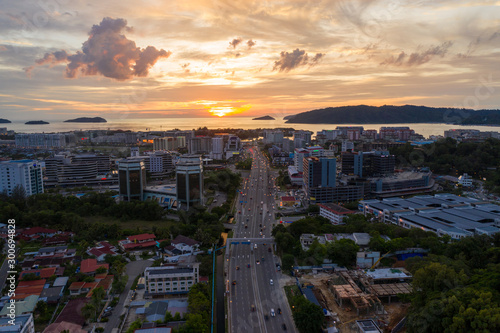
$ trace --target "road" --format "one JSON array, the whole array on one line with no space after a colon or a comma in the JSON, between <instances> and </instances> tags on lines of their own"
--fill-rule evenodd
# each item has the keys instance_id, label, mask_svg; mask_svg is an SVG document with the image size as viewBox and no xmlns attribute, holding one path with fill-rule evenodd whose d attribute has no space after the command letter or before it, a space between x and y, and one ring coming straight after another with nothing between
<instances>
[{"instance_id":1,"label":"road","mask_svg":"<svg viewBox=\"0 0 500 333\"><path fill-rule=\"evenodd\" d=\"M288 332L296 332L288 303L282 287L279 282L279 274L277 270L271 233L275 221L274 216L276 210L274 196L275 190L274 181L275 177L269 173L269 162L260 152L254 145L249 151L253 159L252 169L248 178L244 180L237 202L236 226L233 237L245 240L236 244L230 244L227 287L229 291L229 332L261 332L270 333L282 331L284 323ZM271 309L274 309L275 315L271 316ZM277 313L280 308L282 313Z\"/></svg>"},{"instance_id":2,"label":"road","mask_svg":"<svg viewBox=\"0 0 500 333\"><path fill-rule=\"evenodd\" d=\"M118 303L108 321L105 327L104 333L111 333L114 328L118 328L120 324L120 317L123 312L124 314L124 305L127 298L129 294L130 289L135 279L139 274L143 273L145 268L151 266L153 262L149 260L141 260L137 261L132 261L126 265L126 273L128 276L128 280L124 290L121 294Z\"/></svg>"}]
</instances>

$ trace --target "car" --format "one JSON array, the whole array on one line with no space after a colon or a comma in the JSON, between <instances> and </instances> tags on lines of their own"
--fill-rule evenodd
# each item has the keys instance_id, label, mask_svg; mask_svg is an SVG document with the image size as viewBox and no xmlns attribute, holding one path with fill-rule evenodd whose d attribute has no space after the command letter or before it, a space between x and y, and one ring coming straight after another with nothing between
<instances>
[{"instance_id":1,"label":"car","mask_svg":"<svg viewBox=\"0 0 500 333\"><path fill-rule=\"evenodd\" d=\"M263 257L262 256L261 261L265 261L265 257Z\"/></svg>"},{"instance_id":2,"label":"car","mask_svg":"<svg viewBox=\"0 0 500 333\"><path fill-rule=\"evenodd\" d=\"M262 232L260 232L261 237L262 236Z\"/></svg>"},{"instance_id":3,"label":"car","mask_svg":"<svg viewBox=\"0 0 500 333\"><path fill-rule=\"evenodd\" d=\"M255 310L255 305L252 304L251 307L251 311L254 312Z\"/></svg>"},{"instance_id":4,"label":"car","mask_svg":"<svg viewBox=\"0 0 500 333\"><path fill-rule=\"evenodd\" d=\"M262 227L262 224L259 224L259 227Z\"/></svg>"},{"instance_id":5,"label":"car","mask_svg":"<svg viewBox=\"0 0 500 333\"><path fill-rule=\"evenodd\" d=\"M283 313L281 312L281 308L278 308L277 310L278 314L279 314Z\"/></svg>"},{"instance_id":6,"label":"car","mask_svg":"<svg viewBox=\"0 0 500 333\"><path fill-rule=\"evenodd\" d=\"M270 285L274 285L274 283L272 279L270 279Z\"/></svg>"},{"instance_id":7,"label":"car","mask_svg":"<svg viewBox=\"0 0 500 333\"><path fill-rule=\"evenodd\" d=\"M270 246L268 249L268 252L272 252L272 250Z\"/></svg>"},{"instance_id":8,"label":"car","mask_svg":"<svg viewBox=\"0 0 500 333\"><path fill-rule=\"evenodd\" d=\"M248 208L248 212L249 211L252 209Z\"/></svg>"},{"instance_id":9,"label":"car","mask_svg":"<svg viewBox=\"0 0 500 333\"><path fill-rule=\"evenodd\" d=\"M241 214L241 211L237 212L240 214Z\"/></svg>"},{"instance_id":10,"label":"car","mask_svg":"<svg viewBox=\"0 0 500 333\"><path fill-rule=\"evenodd\" d=\"M238 266L236 266L236 270L240 270L240 267Z\"/></svg>"},{"instance_id":11,"label":"car","mask_svg":"<svg viewBox=\"0 0 500 333\"><path fill-rule=\"evenodd\" d=\"M264 319L267 320L269 319L269 316L268 315L264 315Z\"/></svg>"},{"instance_id":12,"label":"car","mask_svg":"<svg viewBox=\"0 0 500 333\"><path fill-rule=\"evenodd\" d=\"M254 249L257 249L257 244L255 242L254 246Z\"/></svg>"},{"instance_id":13,"label":"car","mask_svg":"<svg viewBox=\"0 0 500 333\"><path fill-rule=\"evenodd\" d=\"M258 260L257 259L256 264L260 264L260 261Z\"/></svg>"},{"instance_id":14,"label":"car","mask_svg":"<svg viewBox=\"0 0 500 333\"><path fill-rule=\"evenodd\" d=\"M250 264L247 264L247 268L250 268L251 267Z\"/></svg>"},{"instance_id":15,"label":"car","mask_svg":"<svg viewBox=\"0 0 500 333\"><path fill-rule=\"evenodd\" d=\"M248 225L245 225L245 228L248 228Z\"/></svg>"},{"instance_id":16,"label":"car","mask_svg":"<svg viewBox=\"0 0 500 333\"><path fill-rule=\"evenodd\" d=\"M105 312L111 311L113 308L112 306L108 306L105 310Z\"/></svg>"},{"instance_id":17,"label":"car","mask_svg":"<svg viewBox=\"0 0 500 333\"><path fill-rule=\"evenodd\" d=\"M275 316L275 312L273 308L272 308L270 312L271 316L274 317Z\"/></svg>"},{"instance_id":18,"label":"car","mask_svg":"<svg viewBox=\"0 0 500 333\"><path fill-rule=\"evenodd\" d=\"M232 285L236 285L236 280L233 280L232 283Z\"/></svg>"},{"instance_id":19,"label":"car","mask_svg":"<svg viewBox=\"0 0 500 333\"><path fill-rule=\"evenodd\" d=\"M277 269L277 271L281 271L281 268L278 264Z\"/></svg>"},{"instance_id":20,"label":"car","mask_svg":"<svg viewBox=\"0 0 500 333\"><path fill-rule=\"evenodd\" d=\"M285 332L287 329L287 328L285 324L283 322L282 327L282 328Z\"/></svg>"},{"instance_id":21,"label":"car","mask_svg":"<svg viewBox=\"0 0 500 333\"><path fill-rule=\"evenodd\" d=\"M112 314L112 312L110 311L106 312L101 316L101 318L105 318L111 316Z\"/></svg>"}]
</instances>

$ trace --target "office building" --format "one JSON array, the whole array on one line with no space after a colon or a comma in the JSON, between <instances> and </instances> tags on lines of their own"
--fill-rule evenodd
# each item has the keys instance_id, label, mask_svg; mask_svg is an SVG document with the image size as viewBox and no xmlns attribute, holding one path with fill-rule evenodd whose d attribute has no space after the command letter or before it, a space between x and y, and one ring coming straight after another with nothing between
<instances>
[{"instance_id":1,"label":"office building","mask_svg":"<svg viewBox=\"0 0 500 333\"><path fill-rule=\"evenodd\" d=\"M176 166L177 201L180 208L188 210L195 204L203 205L203 169L201 157L200 155L182 155L179 160Z\"/></svg>"},{"instance_id":2,"label":"office building","mask_svg":"<svg viewBox=\"0 0 500 333\"><path fill-rule=\"evenodd\" d=\"M121 197L123 201L142 200L143 198L144 192L146 185L146 170L144 162L140 160L134 159L123 159L118 162L119 188L119 192Z\"/></svg>"},{"instance_id":3,"label":"office building","mask_svg":"<svg viewBox=\"0 0 500 333\"><path fill-rule=\"evenodd\" d=\"M341 135L345 137L348 137L348 131L352 131L352 133L357 132L361 134L364 132L364 127L362 126L337 126L336 129L340 134L338 135Z\"/></svg>"},{"instance_id":4,"label":"office building","mask_svg":"<svg viewBox=\"0 0 500 333\"><path fill-rule=\"evenodd\" d=\"M311 144L311 140L312 132L308 131L301 130L297 131L294 131L293 141L294 139L294 141L298 139L302 140L302 145L300 146L296 146L296 148L301 148Z\"/></svg>"},{"instance_id":5,"label":"office building","mask_svg":"<svg viewBox=\"0 0 500 333\"><path fill-rule=\"evenodd\" d=\"M395 165L395 155L390 155L388 151L372 151L370 152L342 152L341 157L341 169L343 174L348 175L355 175L359 177L369 177L389 175L394 173Z\"/></svg>"},{"instance_id":6,"label":"office building","mask_svg":"<svg viewBox=\"0 0 500 333\"><path fill-rule=\"evenodd\" d=\"M381 127L379 130L379 138L385 140L394 140L407 141L411 139L411 136L415 134L414 130L413 130L408 127Z\"/></svg>"},{"instance_id":7,"label":"office building","mask_svg":"<svg viewBox=\"0 0 500 333\"><path fill-rule=\"evenodd\" d=\"M239 137L235 136L229 136L228 140L226 144L226 159L228 159L232 157L239 156L241 145L241 141Z\"/></svg>"},{"instance_id":8,"label":"office building","mask_svg":"<svg viewBox=\"0 0 500 333\"><path fill-rule=\"evenodd\" d=\"M172 155L169 151L156 151L148 154L150 159L147 159L149 163L145 163L146 165L146 170L152 178L161 178L166 176L170 173L174 171L174 167Z\"/></svg>"},{"instance_id":9,"label":"office building","mask_svg":"<svg viewBox=\"0 0 500 333\"><path fill-rule=\"evenodd\" d=\"M114 183L113 177L108 177L110 171L111 163L108 155L85 154L77 155L71 155L59 154L45 160L45 173L47 186L87 186L102 184L102 185Z\"/></svg>"},{"instance_id":10,"label":"office building","mask_svg":"<svg viewBox=\"0 0 500 333\"><path fill-rule=\"evenodd\" d=\"M263 140L264 144L282 144L284 136L284 134L282 130L264 130L263 135Z\"/></svg>"},{"instance_id":11,"label":"office building","mask_svg":"<svg viewBox=\"0 0 500 333\"><path fill-rule=\"evenodd\" d=\"M182 263L174 264L175 265L170 264L160 267L147 267L144 272L146 287L145 297L148 298L172 294L187 294L193 285L199 282L199 262Z\"/></svg>"},{"instance_id":12,"label":"office building","mask_svg":"<svg viewBox=\"0 0 500 333\"><path fill-rule=\"evenodd\" d=\"M207 136L199 136L201 137L196 137L192 138L189 142L189 153L192 154L208 154L211 152L212 148L212 138Z\"/></svg>"},{"instance_id":13,"label":"office building","mask_svg":"<svg viewBox=\"0 0 500 333\"><path fill-rule=\"evenodd\" d=\"M223 159L224 149L224 140L222 136L218 136L213 138L212 139L212 150L210 156L213 159L217 160L221 160Z\"/></svg>"},{"instance_id":14,"label":"office building","mask_svg":"<svg viewBox=\"0 0 500 333\"><path fill-rule=\"evenodd\" d=\"M30 160L16 160L12 161L4 161L0 162L0 192L6 192L8 196L12 195L14 189L19 186L24 189L26 196L42 193L44 192L44 187L42 175L42 169L38 161Z\"/></svg>"},{"instance_id":15,"label":"office building","mask_svg":"<svg viewBox=\"0 0 500 333\"><path fill-rule=\"evenodd\" d=\"M301 148L296 148L294 152L294 164L296 167L298 172L303 172L303 165L304 158L309 157L323 157L324 155L324 148L320 146L311 146L313 147Z\"/></svg>"},{"instance_id":16,"label":"office building","mask_svg":"<svg viewBox=\"0 0 500 333\"><path fill-rule=\"evenodd\" d=\"M342 146L341 151L343 152L348 151L352 151L354 148L354 143L352 141L346 140L342 140Z\"/></svg>"},{"instance_id":17,"label":"office building","mask_svg":"<svg viewBox=\"0 0 500 333\"><path fill-rule=\"evenodd\" d=\"M48 134L44 133L32 133L28 134L15 134L15 143L16 147L25 148L43 148L47 149L58 148L66 147L75 145L76 141L76 138L74 134L70 133L63 134L63 133Z\"/></svg>"},{"instance_id":18,"label":"office building","mask_svg":"<svg viewBox=\"0 0 500 333\"><path fill-rule=\"evenodd\" d=\"M318 137L320 137L324 139L326 143L326 141L332 141L336 139L337 137L338 136L342 134L342 131L340 130L321 130L323 131L318 131L316 135L318 140Z\"/></svg>"},{"instance_id":19,"label":"office building","mask_svg":"<svg viewBox=\"0 0 500 333\"><path fill-rule=\"evenodd\" d=\"M184 148L186 145L186 141L185 137L184 137L178 136L180 137L170 137L154 138L153 141L153 150L164 150L171 151L176 150L179 148Z\"/></svg>"}]
</instances>

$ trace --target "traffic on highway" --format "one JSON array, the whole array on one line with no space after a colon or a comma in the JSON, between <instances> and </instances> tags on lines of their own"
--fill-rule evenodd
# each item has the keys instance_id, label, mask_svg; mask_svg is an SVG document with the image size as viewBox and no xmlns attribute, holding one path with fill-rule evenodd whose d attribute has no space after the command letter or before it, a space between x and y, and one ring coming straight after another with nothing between
<instances>
[{"instance_id":1,"label":"traffic on highway","mask_svg":"<svg viewBox=\"0 0 500 333\"><path fill-rule=\"evenodd\" d=\"M264 332L269 333L281 331L296 332L291 313L283 288L280 283L281 270L279 264L279 259L274 253L274 243L271 233L275 221L275 197L276 193L275 176L271 173L268 159L260 152L256 146L251 146L247 152L253 159L252 168L249 177L244 179L237 199L236 222L233 239L228 239L229 245L227 286L229 311L228 320L229 332Z\"/></svg>"}]
</instances>

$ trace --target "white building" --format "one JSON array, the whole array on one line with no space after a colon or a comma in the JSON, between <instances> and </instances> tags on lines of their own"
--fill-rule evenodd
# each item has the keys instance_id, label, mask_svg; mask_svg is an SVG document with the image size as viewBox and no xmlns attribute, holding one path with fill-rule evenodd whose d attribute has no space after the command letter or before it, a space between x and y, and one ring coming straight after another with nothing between
<instances>
[{"instance_id":1,"label":"white building","mask_svg":"<svg viewBox=\"0 0 500 333\"><path fill-rule=\"evenodd\" d=\"M342 152L348 151L352 151L354 148L354 143L351 141L347 140L343 140L342 143Z\"/></svg>"},{"instance_id":2,"label":"white building","mask_svg":"<svg viewBox=\"0 0 500 333\"><path fill-rule=\"evenodd\" d=\"M311 146L313 147L301 148L296 148L294 152L294 165L297 169L298 172L303 172L303 162L304 158L309 157L324 157L324 148L320 146Z\"/></svg>"},{"instance_id":3,"label":"white building","mask_svg":"<svg viewBox=\"0 0 500 333\"><path fill-rule=\"evenodd\" d=\"M282 144L284 136L283 131L279 130L264 130L263 135L263 142L266 144L272 143L273 144Z\"/></svg>"},{"instance_id":4,"label":"white building","mask_svg":"<svg viewBox=\"0 0 500 333\"><path fill-rule=\"evenodd\" d=\"M0 192L6 191L7 195L11 195L15 187L19 185L24 188L27 196L44 192L42 172L42 169L38 161L30 160L16 160L12 161L6 161L0 162Z\"/></svg>"},{"instance_id":5,"label":"white building","mask_svg":"<svg viewBox=\"0 0 500 333\"><path fill-rule=\"evenodd\" d=\"M15 143L16 147L31 148L57 148L69 146L76 144L76 138L74 134L68 133L64 134L58 133L53 134L39 133L32 133L28 134L15 134Z\"/></svg>"},{"instance_id":6,"label":"white building","mask_svg":"<svg viewBox=\"0 0 500 333\"><path fill-rule=\"evenodd\" d=\"M333 203L325 203L323 204L319 204L320 210L320 216L327 218L331 223L335 225L344 224L343 220L346 216L350 214L354 214L355 212Z\"/></svg>"},{"instance_id":7,"label":"white building","mask_svg":"<svg viewBox=\"0 0 500 333\"><path fill-rule=\"evenodd\" d=\"M170 266L156 267L147 267L144 272L146 283L146 297L150 297L158 295L177 294L186 294L194 284L199 283L199 263L197 262L186 264L179 264Z\"/></svg>"},{"instance_id":8,"label":"white building","mask_svg":"<svg viewBox=\"0 0 500 333\"><path fill-rule=\"evenodd\" d=\"M0 332L4 332L29 333L35 333L35 331L33 315L30 313L28 314L18 315L12 320L11 318L7 317L0 318Z\"/></svg>"},{"instance_id":9,"label":"white building","mask_svg":"<svg viewBox=\"0 0 500 333\"><path fill-rule=\"evenodd\" d=\"M467 173L465 173L458 178L458 183L464 187L471 187L473 182L472 176L471 178Z\"/></svg>"},{"instance_id":10,"label":"white building","mask_svg":"<svg viewBox=\"0 0 500 333\"><path fill-rule=\"evenodd\" d=\"M212 159L221 160L223 159L224 147L224 138L219 136L220 137L216 137L212 138L212 150L210 156Z\"/></svg>"}]
</instances>

